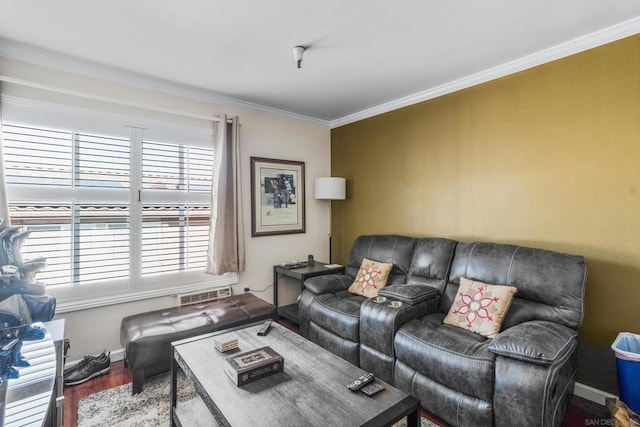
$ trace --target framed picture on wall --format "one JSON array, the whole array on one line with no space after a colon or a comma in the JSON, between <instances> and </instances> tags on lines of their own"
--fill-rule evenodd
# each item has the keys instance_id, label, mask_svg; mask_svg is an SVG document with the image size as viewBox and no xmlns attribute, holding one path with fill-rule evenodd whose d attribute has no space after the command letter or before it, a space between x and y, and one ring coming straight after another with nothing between
<instances>
[{"instance_id":1,"label":"framed picture on wall","mask_svg":"<svg viewBox=\"0 0 640 427\"><path fill-rule=\"evenodd\" d=\"M305 166L304 162L263 158L251 157L251 199L252 237L284 234L305 233L305 189L304 172Z\"/></svg>"}]
</instances>

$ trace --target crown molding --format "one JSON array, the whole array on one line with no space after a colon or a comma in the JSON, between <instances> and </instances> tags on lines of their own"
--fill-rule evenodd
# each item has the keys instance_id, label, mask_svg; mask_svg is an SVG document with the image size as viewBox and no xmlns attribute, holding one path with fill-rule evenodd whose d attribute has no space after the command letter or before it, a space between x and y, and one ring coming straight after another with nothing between
<instances>
[{"instance_id":1,"label":"crown molding","mask_svg":"<svg viewBox=\"0 0 640 427\"><path fill-rule=\"evenodd\" d=\"M225 106L229 106L307 122L328 127L332 129L381 114L415 104L464 89L578 53L640 33L640 16L595 32L477 73L385 103L333 120L324 120L229 97L216 92L103 65L98 63L45 50L26 44L0 38L0 55L19 60L65 71L78 73L89 76L141 88Z\"/></svg>"},{"instance_id":2,"label":"crown molding","mask_svg":"<svg viewBox=\"0 0 640 427\"><path fill-rule=\"evenodd\" d=\"M330 128L335 128L398 109L461 90L502 77L578 53L640 33L640 16L594 33L574 39L564 43L477 73L401 98L330 121Z\"/></svg>"},{"instance_id":3,"label":"crown molding","mask_svg":"<svg viewBox=\"0 0 640 427\"><path fill-rule=\"evenodd\" d=\"M270 115L293 119L328 127L329 121L237 99L209 90L117 68L91 61L50 51L12 40L0 38L0 55L9 58L33 64L104 80L191 99L231 107L241 108Z\"/></svg>"}]
</instances>

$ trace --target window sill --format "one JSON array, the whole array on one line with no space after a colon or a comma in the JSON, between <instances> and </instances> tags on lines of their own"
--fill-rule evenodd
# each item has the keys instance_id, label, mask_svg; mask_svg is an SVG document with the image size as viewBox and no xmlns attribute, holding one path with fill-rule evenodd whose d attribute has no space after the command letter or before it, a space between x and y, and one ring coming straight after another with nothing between
<instances>
[{"instance_id":1,"label":"window sill","mask_svg":"<svg viewBox=\"0 0 640 427\"><path fill-rule=\"evenodd\" d=\"M111 296L104 296L74 300L70 301L58 302L56 306L56 314L59 314L125 303L186 293L201 291L223 286L228 286L239 283L237 274L231 274L229 277L225 276L215 280L197 284L177 286L159 289L153 289L141 291L116 294Z\"/></svg>"}]
</instances>

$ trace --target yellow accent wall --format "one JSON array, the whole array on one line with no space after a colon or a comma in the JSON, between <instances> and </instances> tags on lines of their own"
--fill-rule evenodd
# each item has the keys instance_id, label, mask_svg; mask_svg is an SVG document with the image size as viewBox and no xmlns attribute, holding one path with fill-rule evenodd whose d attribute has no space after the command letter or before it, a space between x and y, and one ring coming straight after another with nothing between
<instances>
[{"instance_id":1,"label":"yellow accent wall","mask_svg":"<svg viewBox=\"0 0 640 427\"><path fill-rule=\"evenodd\" d=\"M332 175L347 177L347 200L334 202L332 209L335 262L345 262L353 240L360 234L390 233L417 236L436 236L464 240L483 240L524 245L584 255L588 260L588 277L585 299L585 318L580 333L587 346L607 348L620 330L640 333L640 39L638 35L477 86L334 129L332 133Z\"/></svg>"}]
</instances>

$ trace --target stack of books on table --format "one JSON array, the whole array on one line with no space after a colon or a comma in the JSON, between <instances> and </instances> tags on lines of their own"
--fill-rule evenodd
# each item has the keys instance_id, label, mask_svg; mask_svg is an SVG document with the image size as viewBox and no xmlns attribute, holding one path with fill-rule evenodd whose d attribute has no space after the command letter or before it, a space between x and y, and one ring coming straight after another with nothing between
<instances>
[{"instance_id":1,"label":"stack of books on table","mask_svg":"<svg viewBox=\"0 0 640 427\"><path fill-rule=\"evenodd\" d=\"M238 354L230 357L226 359L227 365L225 369L226 374L238 387L254 381L271 375L283 371L284 367L284 358L270 347L266 346Z\"/></svg>"},{"instance_id":2,"label":"stack of books on table","mask_svg":"<svg viewBox=\"0 0 640 427\"><path fill-rule=\"evenodd\" d=\"M216 349L220 352L225 352L239 348L238 347L238 336L231 336L226 338L219 338L214 340L214 345Z\"/></svg>"}]
</instances>

